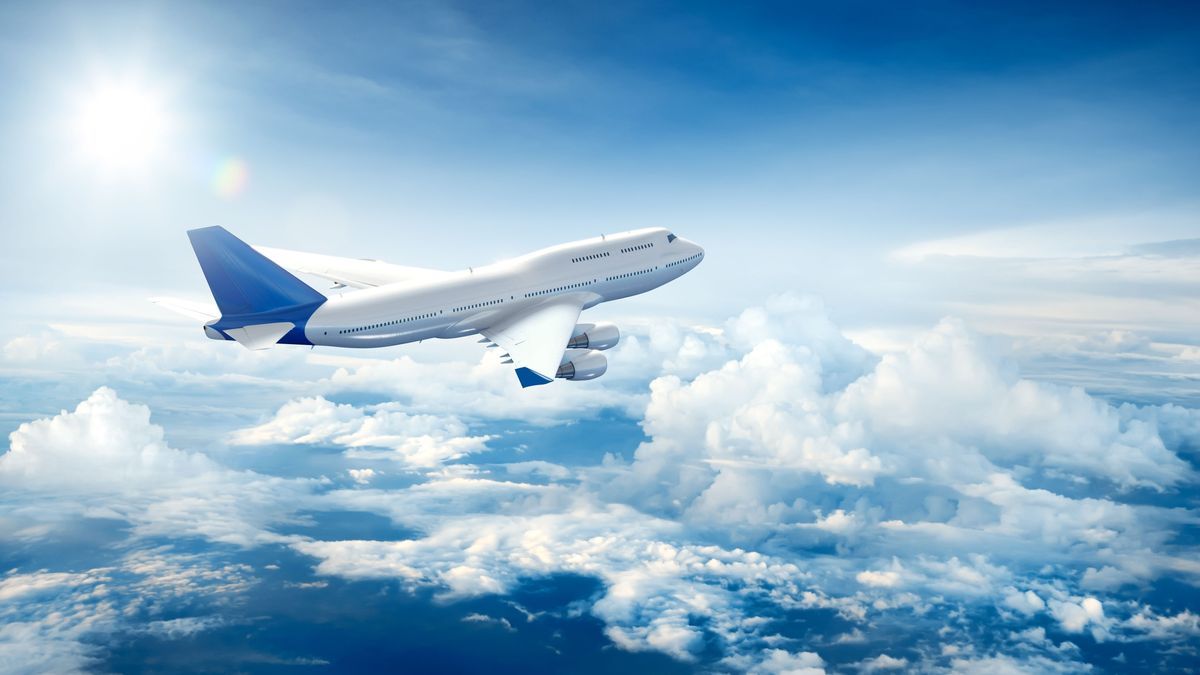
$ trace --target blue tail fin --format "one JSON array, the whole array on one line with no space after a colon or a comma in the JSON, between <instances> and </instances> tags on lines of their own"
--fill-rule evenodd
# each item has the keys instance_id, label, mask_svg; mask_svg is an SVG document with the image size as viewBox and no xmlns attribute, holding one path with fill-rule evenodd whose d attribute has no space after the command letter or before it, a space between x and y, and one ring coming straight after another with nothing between
<instances>
[{"instance_id":1,"label":"blue tail fin","mask_svg":"<svg viewBox=\"0 0 1200 675\"><path fill-rule=\"evenodd\" d=\"M221 227L215 226L188 231L189 238L216 303L224 317L267 313L290 308L313 307L324 302L327 298Z\"/></svg>"}]
</instances>

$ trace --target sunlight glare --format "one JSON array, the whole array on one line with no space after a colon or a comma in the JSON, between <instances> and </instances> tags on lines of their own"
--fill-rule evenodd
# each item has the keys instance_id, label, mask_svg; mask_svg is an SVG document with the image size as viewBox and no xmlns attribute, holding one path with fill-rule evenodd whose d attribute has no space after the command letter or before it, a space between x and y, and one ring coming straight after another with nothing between
<instances>
[{"instance_id":1,"label":"sunlight glare","mask_svg":"<svg viewBox=\"0 0 1200 675\"><path fill-rule=\"evenodd\" d=\"M103 169L115 171L127 171L146 168L161 151L169 128L167 111L160 97L151 89L132 83L106 83L94 87L80 100L75 121L76 142L81 158Z\"/></svg>"}]
</instances>

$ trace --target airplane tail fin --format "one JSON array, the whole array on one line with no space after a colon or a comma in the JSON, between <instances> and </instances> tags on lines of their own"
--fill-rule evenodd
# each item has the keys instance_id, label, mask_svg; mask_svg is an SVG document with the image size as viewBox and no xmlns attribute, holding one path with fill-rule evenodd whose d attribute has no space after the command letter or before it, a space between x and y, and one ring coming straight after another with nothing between
<instances>
[{"instance_id":1,"label":"airplane tail fin","mask_svg":"<svg viewBox=\"0 0 1200 675\"><path fill-rule=\"evenodd\" d=\"M205 333L211 338L235 340L249 349L265 349L279 342L312 345L305 334L305 325L317 308L326 301L326 297L224 229L218 226L187 231L193 247L220 314L220 318L205 325Z\"/></svg>"},{"instance_id":2,"label":"airplane tail fin","mask_svg":"<svg viewBox=\"0 0 1200 675\"><path fill-rule=\"evenodd\" d=\"M265 313L289 308L300 307L323 303L326 297L221 227L215 226L188 231L189 238L218 308L224 317Z\"/></svg>"}]
</instances>

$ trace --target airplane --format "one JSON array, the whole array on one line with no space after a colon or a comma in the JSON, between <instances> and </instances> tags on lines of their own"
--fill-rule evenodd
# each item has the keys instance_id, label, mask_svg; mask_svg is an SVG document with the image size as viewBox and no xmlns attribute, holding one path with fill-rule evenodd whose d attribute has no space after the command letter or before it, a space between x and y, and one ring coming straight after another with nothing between
<instances>
[{"instance_id":1,"label":"airplane","mask_svg":"<svg viewBox=\"0 0 1200 675\"><path fill-rule=\"evenodd\" d=\"M579 322L580 312L601 303L641 294L674 280L696 267L704 257L703 248L662 228L648 228L560 244L483 266L453 272L404 266L368 259L357 259L248 245L223 228L216 226L189 230L188 236L217 307L171 298L150 298L154 303L203 322L208 338L233 341L255 351L281 344L359 348L385 347L431 339L482 335L481 343L502 349L504 362L512 364L521 387L544 385L556 379L583 381L597 378L608 370L604 352L620 341L619 327L609 322ZM333 281L335 294L323 294L294 275L293 271Z\"/></svg>"}]
</instances>

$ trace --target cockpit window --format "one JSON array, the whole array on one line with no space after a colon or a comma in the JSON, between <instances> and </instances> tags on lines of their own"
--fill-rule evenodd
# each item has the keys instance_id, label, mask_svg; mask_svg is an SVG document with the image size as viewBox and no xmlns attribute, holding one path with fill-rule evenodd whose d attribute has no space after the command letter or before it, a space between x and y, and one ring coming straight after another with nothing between
<instances>
[{"instance_id":1,"label":"cockpit window","mask_svg":"<svg viewBox=\"0 0 1200 675\"><path fill-rule=\"evenodd\" d=\"M668 233L667 238L668 243L670 243L677 239L676 235L672 233Z\"/></svg>"}]
</instances>

